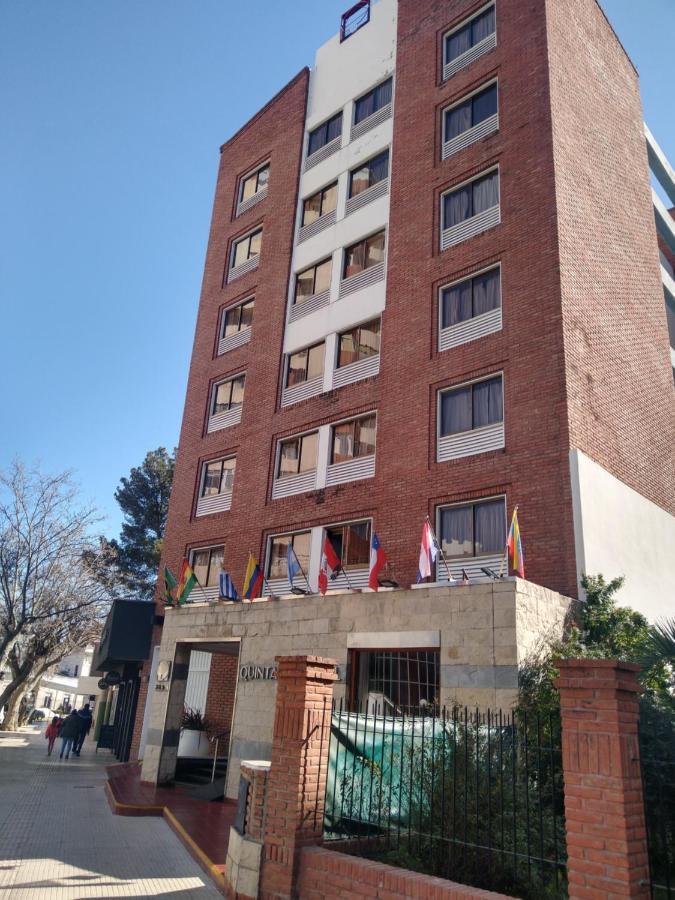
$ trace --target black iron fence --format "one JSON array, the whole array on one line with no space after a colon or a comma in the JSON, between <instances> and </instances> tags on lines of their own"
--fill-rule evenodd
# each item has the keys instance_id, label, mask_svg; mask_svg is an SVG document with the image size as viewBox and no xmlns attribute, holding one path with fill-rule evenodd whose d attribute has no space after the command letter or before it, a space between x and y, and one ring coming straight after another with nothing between
<instances>
[{"instance_id":1,"label":"black iron fence","mask_svg":"<svg viewBox=\"0 0 675 900\"><path fill-rule=\"evenodd\" d=\"M656 900L670 900L675 897L675 715L672 708L661 708L645 697L641 704L640 737L640 750L651 878L652 897Z\"/></svg>"},{"instance_id":2,"label":"black iron fence","mask_svg":"<svg viewBox=\"0 0 675 900\"><path fill-rule=\"evenodd\" d=\"M431 715L411 716L349 712L341 707L333 707L325 805L324 840L340 842L340 850L476 886L513 894L523 898L562 898L567 896L563 786L559 719L555 716L522 713L508 714L455 709Z\"/></svg>"}]
</instances>

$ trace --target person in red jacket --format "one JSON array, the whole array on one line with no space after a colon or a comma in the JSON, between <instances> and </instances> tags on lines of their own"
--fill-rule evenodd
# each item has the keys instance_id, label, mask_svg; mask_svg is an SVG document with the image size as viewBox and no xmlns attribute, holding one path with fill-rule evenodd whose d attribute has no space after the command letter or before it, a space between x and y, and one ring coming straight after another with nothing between
<instances>
[{"instance_id":1,"label":"person in red jacket","mask_svg":"<svg viewBox=\"0 0 675 900\"><path fill-rule=\"evenodd\" d=\"M59 734L61 722L62 721L58 716L54 716L51 722L48 726L45 732L45 737L48 742L47 754L50 756L52 752L55 742Z\"/></svg>"}]
</instances>

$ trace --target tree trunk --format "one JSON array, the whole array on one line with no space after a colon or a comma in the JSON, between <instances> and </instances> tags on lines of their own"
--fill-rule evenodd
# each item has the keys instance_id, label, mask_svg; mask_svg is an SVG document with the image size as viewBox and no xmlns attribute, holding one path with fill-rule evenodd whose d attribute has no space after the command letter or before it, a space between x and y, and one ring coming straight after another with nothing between
<instances>
[{"instance_id":1,"label":"tree trunk","mask_svg":"<svg viewBox=\"0 0 675 900\"><path fill-rule=\"evenodd\" d=\"M19 719L19 715L22 701L29 688L25 686L14 691L8 703L8 709L1 727L5 731L17 731L20 724Z\"/></svg>"}]
</instances>

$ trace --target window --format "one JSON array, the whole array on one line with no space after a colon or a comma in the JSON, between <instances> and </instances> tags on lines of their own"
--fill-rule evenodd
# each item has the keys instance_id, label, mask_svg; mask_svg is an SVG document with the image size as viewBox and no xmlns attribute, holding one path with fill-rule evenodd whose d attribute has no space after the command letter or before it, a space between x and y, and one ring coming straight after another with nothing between
<instances>
[{"instance_id":1,"label":"window","mask_svg":"<svg viewBox=\"0 0 675 900\"><path fill-rule=\"evenodd\" d=\"M326 528L326 534L345 569L366 567L369 563L370 547L370 522L366 521Z\"/></svg>"},{"instance_id":2,"label":"window","mask_svg":"<svg viewBox=\"0 0 675 900\"><path fill-rule=\"evenodd\" d=\"M496 24L495 7L491 6L454 30L445 37L445 65L456 59L494 33Z\"/></svg>"},{"instance_id":3,"label":"window","mask_svg":"<svg viewBox=\"0 0 675 900\"><path fill-rule=\"evenodd\" d=\"M381 231L345 249L343 278L347 278L384 261L385 232Z\"/></svg>"},{"instance_id":4,"label":"window","mask_svg":"<svg viewBox=\"0 0 675 900\"><path fill-rule=\"evenodd\" d=\"M320 343L293 353L289 355L286 382L286 387L290 387L321 376L324 368L325 343Z\"/></svg>"},{"instance_id":5,"label":"window","mask_svg":"<svg viewBox=\"0 0 675 900\"><path fill-rule=\"evenodd\" d=\"M461 433L503 422L503 394L502 375L442 392L440 396L441 410L441 423L440 428L441 436Z\"/></svg>"},{"instance_id":6,"label":"window","mask_svg":"<svg viewBox=\"0 0 675 900\"><path fill-rule=\"evenodd\" d=\"M262 228L261 228L235 242L232 253L232 268L235 268L260 254L262 238Z\"/></svg>"},{"instance_id":7,"label":"window","mask_svg":"<svg viewBox=\"0 0 675 900\"><path fill-rule=\"evenodd\" d=\"M342 15L341 20L340 38L341 42L345 40L369 22L370 16L370 0L359 0L352 8Z\"/></svg>"},{"instance_id":8,"label":"window","mask_svg":"<svg viewBox=\"0 0 675 900\"><path fill-rule=\"evenodd\" d=\"M337 369L380 353L380 318L365 323L339 335L338 340L338 350Z\"/></svg>"},{"instance_id":9,"label":"window","mask_svg":"<svg viewBox=\"0 0 675 900\"><path fill-rule=\"evenodd\" d=\"M341 136L342 130L342 110L334 116L309 133L308 152L308 157L335 139Z\"/></svg>"},{"instance_id":10,"label":"window","mask_svg":"<svg viewBox=\"0 0 675 900\"><path fill-rule=\"evenodd\" d=\"M245 375L241 375L232 379L216 384L214 388L211 415L216 415L242 405L244 393Z\"/></svg>"},{"instance_id":11,"label":"window","mask_svg":"<svg viewBox=\"0 0 675 900\"><path fill-rule=\"evenodd\" d=\"M314 222L324 215L336 209L337 195L337 181L303 201L302 227Z\"/></svg>"},{"instance_id":12,"label":"window","mask_svg":"<svg viewBox=\"0 0 675 900\"><path fill-rule=\"evenodd\" d=\"M311 532L307 531L289 535L280 535L272 538L270 544L270 551L267 578L288 578L287 561L288 545L291 544L298 560L303 569L307 573L309 569Z\"/></svg>"},{"instance_id":13,"label":"window","mask_svg":"<svg viewBox=\"0 0 675 900\"><path fill-rule=\"evenodd\" d=\"M296 281L294 301L295 304L301 304L311 297L329 289L330 285L332 268L332 257L320 262L296 275Z\"/></svg>"},{"instance_id":14,"label":"window","mask_svg":"<svg viewBox=\"0 0 675 900\"><path fill-rule=\"evenodd\" d=\"M448 229L489 209L499 205L499 172L495 170L488 174L468 183L444 195L442 199L443 229Z\"/></svg>"},{"instance_id":15,"label":"window","mask_svg":"<svg viewBox=\"0 0 675 900\"><path fill-rule=\"evenodd\" d=\"M359 123L385 106L392 102L392 77L385 81L354 102L354 125Z\"/></svg>"},{"instance_id":16,"label":"window","mask_svg":"<svg viewBox=\"0 0 675 900\"><path fill-rule=\"evenodd\" d=\"M219 580L219 574L222 568L224 557L224 549L222 546L192 551L191 565L198 583L202 587L211 587L218 586Z\"/></svg>"},{"instance_id":17,"label":"window","mask_svg":"<svg viewBox=\"0 0 675 900\"><path fill-rule=\"evenodd\" d=\"M470 504L439 509L440 533L442 551L446 558L469 558L491 554L500 554L504 551L506 536L506 510L504 497Z\"/></svg>"},{"instance_id":18,"label":"window","mask_svg":"<svg viewBox=\"0 0 675 900\"><path fill-rule=\"evenodd\" d=\"M493 84L459 104L444 112L444 142L451 140L496 114L498 109L497 82Z\"/></svg>"},{"instance_id":19,"label":"window","mask_svg":"<svg viewBox=\"0 0 675 900\"><path fill-rule=\"evenodd\" d=\"M284 478L316 470L318 439L318 430L305 435L288 439L280 442L277 478Z\"/></svg>"},{"instance_id":20,"label":"window","mask_svg":"<svg viewBox=\"0 0 675 900\"><path fill-rule=\"evenodd\" d=\"M255 172L247 176L241 180L240 190L239 203L244 203L258 193L266 188L269 180L269 162Z\"/></svg>"},{"instance_id":21,"label":"window","mask_svg":"<svg viewBox=\"0 0 675 900\"><path fill-rule=\"evenodd\" d=\"M332 450L331 463L334 464L354 459L374 455L376 446L376 415L373 414L333 426L332 433Z\"/></svg>"},{"instance_id":22,"label":"window","mask_svg":"<svg viewBox=\"0 0 675 900\"><path fill-rule=\"evenodd\" d=\"M251 299L226 310L223 317L223 324L221 337L225 338L251 327L253 315L254 301L255 300Z\"/></svg>"},{"instance_id":23,"label":"window","mask_svg":"<svg viewBox=\"0 0 675 900\"><path fill-rule=\"evenodd\" d=\"M389 150L386 150L350 173L349 188L349 198L353 197L359 194L378 183L386 179L389 174Z\"/></svg>"},{"instance_id":24,"label":"window","mask_svg":"<svg viewBox=\"0 0 675 900\"><path fill-rule=\"evenodd\" d=\"M440 696L440 650L373 650L369 651L350 651L354 674L352 685L351 709L395 716L433 714L438 711Z\"/></svg>"},{"instance_id":25,"label":"window","mask_svg":"<svg viewBox=\"0 0 675 900\"><path fill-rule=\"evenodd\" d=\"M443 289L441 293L441 328L447 328L468 320L498 308L501 304L501 284L499 267L467 279Z\"/></svg>"},{"instance_id":26,"label":"window","mask_svg":"<svg viewBox=\"0 0 675 900\"><path fill-rule=\"evenodd\" d=\"M236 465L236 458L232 457L226 459L210 462L204 464L201 497L205 497L214 496L232 491Z\"/></svg>"}]
</instances>

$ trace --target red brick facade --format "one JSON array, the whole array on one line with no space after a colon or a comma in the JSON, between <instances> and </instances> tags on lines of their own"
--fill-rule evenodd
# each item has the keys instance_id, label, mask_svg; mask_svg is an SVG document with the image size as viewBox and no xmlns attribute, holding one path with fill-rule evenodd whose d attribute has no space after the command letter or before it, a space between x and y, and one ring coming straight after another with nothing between
<instances>
[{"instance_id":1,"label":"red brick facade","mask_svg":"<svg viewBox=\"0 0 675 900\"><path fill-rule=\"evenodd\" d=\"M211 660L205 714L210 726L210 733L214 735L224 732L229 732L232 724L238 668L238 657L214 653ZM219 747L219 756L227 749L227 735L224 735Z\"/></svg>"}]
</instances>

